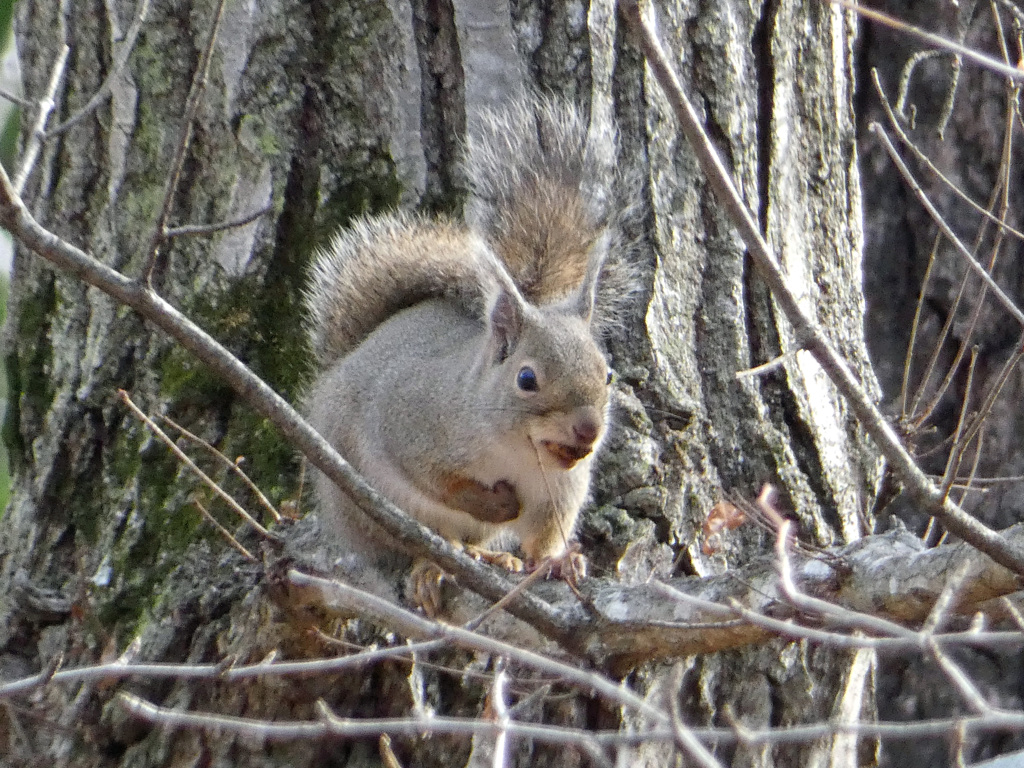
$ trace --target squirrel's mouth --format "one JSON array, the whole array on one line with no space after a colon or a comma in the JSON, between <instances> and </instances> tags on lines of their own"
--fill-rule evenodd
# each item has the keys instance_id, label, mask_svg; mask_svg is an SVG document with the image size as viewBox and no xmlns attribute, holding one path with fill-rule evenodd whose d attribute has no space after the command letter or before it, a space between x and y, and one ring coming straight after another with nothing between
<instances>
[{"instance_id":1,"label":"squirrel's mouth","mask_svg":"<svg viewBox=\"0 0 1024 768\"><path fill-rule=\"evenodd\" d=\"M568 470L592 452L592 446L586 445L570 445L548 440L544 440L542 443L543 448L554 458L561 468Z\"/></svg>"}]
</instances>

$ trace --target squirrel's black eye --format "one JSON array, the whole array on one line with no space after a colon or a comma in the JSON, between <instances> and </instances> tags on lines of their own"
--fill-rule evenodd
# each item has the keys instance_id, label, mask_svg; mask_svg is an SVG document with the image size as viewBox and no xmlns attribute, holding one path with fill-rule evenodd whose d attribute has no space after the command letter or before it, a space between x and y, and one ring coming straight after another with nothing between
<instances>
[{"instance_id":1,"label":"squirrel's black eye","mask_svg":"<svg viewBox=\"0 0 1024 768\"><path fill-rule=\"evenodd\" d=\"M538 380L535 372L530 366L524 366L519 371L516 378L516 383L520 390L531 392L538 390Z\"/></svg>"}]
</instances>

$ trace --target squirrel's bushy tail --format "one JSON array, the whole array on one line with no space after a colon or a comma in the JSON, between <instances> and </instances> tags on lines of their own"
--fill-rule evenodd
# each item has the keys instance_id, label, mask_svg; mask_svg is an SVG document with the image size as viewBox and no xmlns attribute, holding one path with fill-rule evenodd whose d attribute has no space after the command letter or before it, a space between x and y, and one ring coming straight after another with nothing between
<instances>
[{"instance_id":1,"label":"squirrel's bushy tail","mask_svg":"<svg viewBox=\"0 0 1024 768\"><path fill-rule=\"evenodd\" d=\"M587 122L579 110L570 103L543 96L533 96L515 101L501 109L485 113L470 133L463 163L471 194L466 211L467 223L496 251L525 298L540 305L556 301L584 279L592 258L605 259L596 295L595 322L600 330L617 323L620 310L635 292L637 284L623 227L631 215L633 201L622 199L630 193L629 186L616 170L617 138L613 126Z\"/></svg>"},{"instance_id":2,"label":"squirrel's bushy tail","mask_svg":"<svg viewBox=\"0 0 1024 768\"><path fill-rule=\"evenodd\" d=\"M412 214L395 213L362 218L335 234L328 246L319 251L311 269L305 297L309 334L320 365L325 366L345 355L361 343L369 333L394 314L417 303L433 298L450 298L480 317L484 316L489 298L495 294L503 277L492 252L482 240L466 233L464 226L445 219L428 219Z\"/></svg>"}]
</instances>

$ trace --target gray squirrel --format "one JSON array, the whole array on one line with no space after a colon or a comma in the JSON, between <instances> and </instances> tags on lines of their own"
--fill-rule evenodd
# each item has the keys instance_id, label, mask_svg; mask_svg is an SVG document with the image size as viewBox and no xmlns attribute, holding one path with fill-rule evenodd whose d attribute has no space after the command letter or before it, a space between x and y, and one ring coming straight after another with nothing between
<instances>
[{"instance_id":1,"label":"gray squirrel","mask_svg":"<svg viewBox=\"0 0 1024 768\"><path fill-rule=\"evenodd\" d=\"M611 129L590 129L575 107L553 99L529 96L483 116L470 136L462 165L471 188L465 223L399 213L365 217L339 233L315 258L306 297L310 336L322 370L306 402L310 422L374 486L400 508L457 545L469 546L475 554L516 569L518 559L482 548L519 543L528 567L565 553L589 488L594 457L607 431L611 371L596 339L615 317L614 304L629 292L628 268L607 255L620 243L611 164L615 138ZM316 491L320 515L344 551L342 570L365 577L366 567L392 576L408 568L409 557L326 477L317 472Z\"/></svg>"}]
</instances>

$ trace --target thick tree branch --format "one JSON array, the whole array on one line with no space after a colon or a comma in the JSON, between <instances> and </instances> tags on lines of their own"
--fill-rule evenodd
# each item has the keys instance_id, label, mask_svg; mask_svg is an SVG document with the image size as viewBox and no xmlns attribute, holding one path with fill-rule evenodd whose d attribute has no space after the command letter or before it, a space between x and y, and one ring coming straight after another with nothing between
<instances>
[{"instance_id":1,"label":"thick tree branch","mask_svg":"<svg viewBox=\"0 0 1024 768\"><path fill-rule=\"evenodd\" d=\"M785 556L788 586L778 577L779 562L766 556L730 573L710 578L683 577L664 583L625 585L610 579L592 579L581 585L585 608L565 582L547 582L541 588L545 597L562 611L569 628L600 664L619 673L642 663L735 648L779 636L848 649L868 648L882 653L941 654L957 646L1007 651L1024 646L1024 634L1018 631L956 630L938 633L935 628L954 614L964 617L986 607L1002 609L991 601L1019 590L1019 578L965 544L926 549L917 537L900 530L867 538L841 549L817 555L790 553ZM514 644L461 628L439 624L356 588L293 570L276 575L277 595L292 610L315 606L319 614L359 615L406 637L428 638L423 643L366 651L349 656L302 661L272 661L227 668L220 664L111 663L79 668L54 669L0 686L0 699L24 694L47 683L64 684L121 679L213 679L228 682L267 677L335 674L390 658L428 652L452 644L507 658L601 692L613 702L645 712L650 705L595 671L583 671L530 649L544 645L521 626L510 630L508 617L491 617L486 631L514 637ZM466 596L455 602L457 622L480 607ZM1006 532L1010 542L1024 547L1023 523ZM907 627L926 622L919 631Z\"/></svg>"},{"instance_id":2,"label":"thick tree branch","mask_svg":"<svg viewBox=\"0 0 1024 768\"><path fill-rule=\"evenodd\" d=\"M780 579L778 559L766 556L720 576L675 578L663 583L623 584L613 579L590 578L577 587L583 598L582 605L573 589L563 582L548 582L539 587L548 604L559 608L578 644L596 662L619 673L644 663L741 647L780 636L849 648L867 648L890 653L921 653L932 641L940 648L963 646L1005 649L1024 646L1024 633L956 631L938 633L908 628L926 621L939 602L946 600L944 612L969 617L992 600L1018 591L1022 586L1017 575L963 543L928 549L913 534L900 530L865 538L843 548L821 553L788 553L785 559L786 580ZM389 603L385 612L352 587L332 587L330 582L289 575L285 580L289 606L308 604L338 615L357 613L405 636L435 637L433 625ZM466 596L449 602L451 623L464 623L485 607ZM515 638L516 643L526 647L532 642L522 630L492 622L487 632ZM1023 523L1006 531L1008 544L1024 549ZM956 590L946 588L955 577Z\"/></svg>"}]
</instances>

